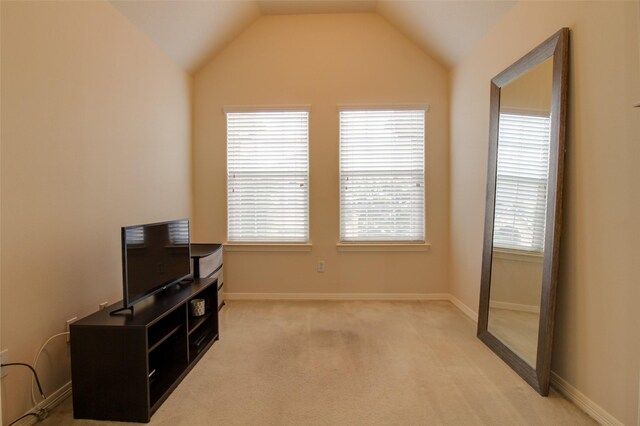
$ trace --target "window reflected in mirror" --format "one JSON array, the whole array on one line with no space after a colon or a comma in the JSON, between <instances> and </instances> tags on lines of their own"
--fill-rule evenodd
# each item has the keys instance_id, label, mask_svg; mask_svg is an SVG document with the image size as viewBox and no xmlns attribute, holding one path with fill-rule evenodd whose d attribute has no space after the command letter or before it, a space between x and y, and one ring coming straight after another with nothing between
<instances>
[{"instance_id":1,"label":"window reflected in mirror","mask_svg":"<svg viewBox=\"0 0 640 426\"><path fill-rule=\"evenodd\" d=\"M549 58L527 73L501 88L500 94L493 244L491 275L491 285L488 327L490 332L532 366L536 365L543 265L549 167L553 58Z\"/></svg>"}]
</instances>

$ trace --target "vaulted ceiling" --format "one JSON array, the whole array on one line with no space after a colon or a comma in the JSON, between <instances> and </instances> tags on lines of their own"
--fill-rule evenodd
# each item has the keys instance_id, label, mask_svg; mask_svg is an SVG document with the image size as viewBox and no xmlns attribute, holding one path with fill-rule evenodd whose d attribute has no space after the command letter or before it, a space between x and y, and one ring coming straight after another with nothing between
<instances>
[{"instance_id":1,"label":"vaulted ceiling","mask_svg":"<svg viewBox=\"0 0 640 426\"><path fill-rule=\"evenodd\" d=\"M488 30L514 5L516 1L480 0L463 1L459 0L297 0L185 0L160 1L111 0L112 4L134 24L150 37L164 52L186 71L193 73L206 63L254 21L263 15L276 15L322 13L378 13L419 46L430 56L448 68L452 67L465 57Z\"/></svg>"}]
</instances>

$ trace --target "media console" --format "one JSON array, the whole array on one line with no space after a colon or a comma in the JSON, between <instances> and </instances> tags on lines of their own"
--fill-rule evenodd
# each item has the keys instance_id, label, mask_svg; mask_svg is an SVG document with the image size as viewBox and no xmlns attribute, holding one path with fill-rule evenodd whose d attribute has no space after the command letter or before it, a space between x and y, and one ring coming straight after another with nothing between
<instances>
[{"instance_id":1,"label":"media console","mask_svg":"<svg viewBox=\"0 0 640 426\"><path fill-rule=\"evenodd\" d=\"M173 286L136 304L134 315L110 315L110 311L121 307L120 303L76 321L70 327L73 410L74 418L139 422L149 422L152 415L218 338L218 281L213 277ZM205 315L197 317L190 316L189 302L193 299L205 299Z\"/></svg>"}]
</instances>

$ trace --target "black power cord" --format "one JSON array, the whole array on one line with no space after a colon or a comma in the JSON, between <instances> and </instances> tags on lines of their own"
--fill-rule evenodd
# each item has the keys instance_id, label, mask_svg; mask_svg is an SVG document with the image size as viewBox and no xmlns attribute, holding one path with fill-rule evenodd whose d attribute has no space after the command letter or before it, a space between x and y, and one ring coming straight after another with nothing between
<instances>
[{"instance_id":1,"label":"black power cord","mask_svg":"<svg viewBox=\"0 0 640 426\"><path fill-rule=\"evenodd\" d=\"M8 363L4 364L0 364L1 367L14 366L23 366L29 368L32 372L35 378L38 388L43 399L46 399L46 396L45 396L40 383L37 373L33 367L28 364L24 363Z\"/></svg>"},{"instance_id":2,"label":"black power cord","mask_svg":"<svg viewBox=\"0 0 640 426\"><path fill-rule=\"evenodd\" d=\"M17 366L23 366L29 368L32 372L35 378L38 388L43 399L47 399L42 389L37 373L34 368L30 365L25 363L7 363L5 364L0 364L0 367ZM34 413L27 413L10 423L8 426L12 426L22 419L31 416L37 417L40 421L42 419L41 415Z\"/></svg>"}]
</instances>

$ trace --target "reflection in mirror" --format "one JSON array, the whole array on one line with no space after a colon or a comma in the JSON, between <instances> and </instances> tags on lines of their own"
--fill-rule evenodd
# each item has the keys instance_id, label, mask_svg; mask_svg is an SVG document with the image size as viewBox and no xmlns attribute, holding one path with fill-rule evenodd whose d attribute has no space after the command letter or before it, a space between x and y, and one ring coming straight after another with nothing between
<instances>
[{"instance_id":1,"label":"reflection in mirror","mask_svg":"<svg viewBox=\"0 0 640 426\"><path fill-rule=\"evenodd\" d=\"M568 69L569 30L565 27L491 80L489 153L486 207L478 329L478 337L542 395L548 395L550 375L559 251Z\"/></svg>"},{"instance_id":2,"label":"reflection in mirror","mask_svg":"<svg viewBox=\"0 0 640 426\"><path fill-rule=\"evenodd\" d=\"M512 82L501 88L500 96L494 225L488 330L529 364L535 368L537 347L543 265L546 201L549 160L553 59L549 58Z\"/></svg>"}]
</instances>

